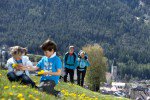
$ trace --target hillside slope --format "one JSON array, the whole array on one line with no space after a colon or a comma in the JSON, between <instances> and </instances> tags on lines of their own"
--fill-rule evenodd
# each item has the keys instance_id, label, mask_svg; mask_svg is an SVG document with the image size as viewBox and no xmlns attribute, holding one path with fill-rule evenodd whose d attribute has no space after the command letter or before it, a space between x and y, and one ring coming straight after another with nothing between
<instances>
[{"instance_id":1,"label":"hillside slope","mask_svg":"<svg viewBox=\"0 0 150 100\"><path fill-rule=\"evenodd\" d=\"M21 85L17 83L10 83L7 79L6 75L6 71L2 70L0 70L0 99L3 100L9 100L7 99L16 100L57 100L59 99L51 95L45 94L47 93L40 92L35 89L33 89L28 86ZM122 98L118 98L113 96L103 95L99 93L93 92L89 90L88 90L76 85L68 83L60 82L58 86L56 86L56 89L61 91L64 95L64 97L60 99L65 100L122 100L120 99L125 100ZM38 85L39 77L32 76L32 78Z\"/></svg>"}]
</instances>

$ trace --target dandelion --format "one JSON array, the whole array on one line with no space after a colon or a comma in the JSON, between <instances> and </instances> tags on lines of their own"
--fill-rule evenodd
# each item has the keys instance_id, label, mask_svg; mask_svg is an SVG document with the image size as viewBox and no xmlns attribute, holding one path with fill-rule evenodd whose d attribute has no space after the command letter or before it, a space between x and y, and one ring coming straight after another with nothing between
<instances>
[{"instance_id":1,"label":"dandelion","mask_svg":"<svg viewBox=\"0 0 150 100\"><path fill-rule=\"evenodd\" d=\"M61 90L62 94L63 93L67 92L65 90Z\"/></svg>"},{"instance_id":2,"label":"dandelion","mask_svg":"<svg viewBox=\"0 0 150 100\"><path fill-rule=\"evenodd\" d=\"M35 98L35 100L40 100L37 98Z\"/></svg>"},{"instance_id":3,"label":"dandelion","mask_svg":"<svg viewBox=\"0 0 150 100\"><path fill-rule=\"evenodd\" d=\"M22 98L23 96L24 95L20 93L16 96L19 98Z\"/></svg>"},{"instance_id":4,"label":"dandelion","mask_svg":"<svg viewBox=\"0 0 150 100\"><path fill-rule=\"evenodd\" d=\"M4 89L8 89L10 87L6 86L5 85Z\"/></svg>"},{"instance_id":5,"label":"dandelion","mask_svg":"<svg viewBox=\"0 0 150 100\"><path fill-rule=\"evenodd\" d=\"M44 74L44 70L40 70L42 71L38 72L38 75L40 75Z\"/></svg>"},{"instance_id":6,"label":"dandelion","mask_svg":"<svg viewBox=\"0 0 150 100\"><path fill-rule=\"evenodd\" d=\"M8 94L11 96L14 94L11 92Z\"/></svg>"},{"instance_id":7,"label":"dandelion","mask_svg":"<svg viewBox=\"0 0 150 100\"><path fill-rule=\"evenodd\" d=\"M73 97L74 97L78 96L74 93L70 93L69 95Z\"/></svg>"},{"instance_id":8,"label":"dandelion","mask_svg":"<svg viewBox=\"0 0 150 100\"><path fill-rule=\"evenodd\" d=\"M98 100L98 98L94 98L94 100Z\"/></svg>"},{"instance_id":9,"label":"dandelion","mask_svg":"<svg viewBox=\"0 0 150 100\"><path fill-rule=\"evenodd\" d=\"M3 74L0 74L0 78L2 75Z\"/></svg>"},{"instance_id":10,"label":"dandelion","mask_svg":"<svg viewBox=\"0 0 150 100\"><path fill-rule=\"evenodd\" d=\"M24 85L25 86L21 86L25 88L28 86Z\"/></svg>"},{"instance_id":11,"label":"dandelion","mask_svg":"<svg viewBox=\"0 0 150 100\"><path fill-rule=\"evenodd\" d=\"M16 88L15 84L14 86L13 84L12 88Z\"/></svg>"},{"instance_id":12,"label":"dandelion","mask_svg":"<svg viewBox=\"0 0 150 100\"><path fill-rule=\"evenodd\" d=\"M13 69L14 68L18 66L18 64L12 64Z\"/></svg>"},{"instance_id":13,"label":"dandelion","mask_svg":"<svg viewBox=\"0 0 150 100\"><path fill-rule=\"evenodd\" d=\"M82 97L84 97L85 96L84 92L81 96Z\"/></svg>"},{"instance_id":14,"label":"dandelion","mask_svg":"<svg viewBox=\"0 0 150 100\"><path fill-rule=\"evenodd\" d=\"M30 98L34 98L34 96L30 94L28 97Z\"/></svg>"},{"instance_id":15,"label":"dandelion","mask_svg":"<svg viewBox=\"0 0 150 100\"><path fill-rule=\"evenodd\" d=\"M19 100L26 100L24 98L20 98Z\"/></svg>"},{"instance_id":16,"label":"dandelion","mask_svg":"<svg viewBox=\"0 0 150 100\"><path fill-rule=\"evenodd\" d=\"M1 100L5 100L5 98L1 98Z\"/></svg>"},{"instance_id":17,"label":"dandelion","mask_svg":"<svg viewBox=\"0 0 150 100\"><path fill-rule=\"evenodd\" d=\"M18 88L21 88L23 86L18 86Z\"/></svg>"},{"instance_id":18,"label":"dandelion","mask_svg":"<svg viewBox=\"0 0 150 100\"><path fill-rule=\"evenodd\" d=\"M34 93L38 93L38 91L34 91Z\"/></svg>"},{"instance_id":19,"label":"dandelion","mask_svg":"<svg viewBox=\"0 0 150 100\"><path fill-rule=\"evenodd\" d=\"M67 92L65 92L64 95L67 96L70 94Z\"/></svg>"}]
</instances>

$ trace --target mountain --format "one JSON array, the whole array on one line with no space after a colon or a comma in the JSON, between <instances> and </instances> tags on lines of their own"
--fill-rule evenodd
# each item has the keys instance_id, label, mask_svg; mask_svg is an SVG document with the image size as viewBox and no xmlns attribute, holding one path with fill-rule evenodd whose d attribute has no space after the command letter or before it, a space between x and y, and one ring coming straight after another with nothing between
<instances>
[{"instance_id":1,"label":"mountain","mask_svg":"<svg viewBox=\"0 0 150 100\"><path fill-rule=\"evenodd\" d=\"M150 5L149 0L1 0L0 3L0 45L5 44L9 46L18 45L28 47L30 53L42 53L39 47L43 41L49 38L53 39L58 45L59 53L64 54L68 50L68 46L72 44L76 46L76 50L80 49L84 46L88 44L92 44L97 43L101 45L104 49L105 55L110 59L116 58L120 62L127 63L130 59L140 64L146 64L150 62L150 16Z\"/></svg>"}]
</instances>

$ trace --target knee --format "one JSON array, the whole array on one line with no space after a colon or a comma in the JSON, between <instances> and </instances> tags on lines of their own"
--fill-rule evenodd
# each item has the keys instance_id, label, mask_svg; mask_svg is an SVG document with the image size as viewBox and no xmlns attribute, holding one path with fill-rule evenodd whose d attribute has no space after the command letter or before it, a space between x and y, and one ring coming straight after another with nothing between
<instances>
[{"instance_id":1,"label":"knee","mask_svg":"<svg viewBox=\"0 0 150 100\"><path fill-rule=\"evenodd\" d=\"M27 84L30 83L31 79L26 75L23 75L22 78L22 82Z\"/></svg>"},{"instance_id":2,"label":"knee","mask_svg":"<svg viewBox=\"0 0 150 100\"><path fill-rule=\"evenodd\" d=\"M15 73L13 72L9 72L7 75L8 79L11 81L16 81L17 79L17 77Z\"/></svg>"}]
</instances>

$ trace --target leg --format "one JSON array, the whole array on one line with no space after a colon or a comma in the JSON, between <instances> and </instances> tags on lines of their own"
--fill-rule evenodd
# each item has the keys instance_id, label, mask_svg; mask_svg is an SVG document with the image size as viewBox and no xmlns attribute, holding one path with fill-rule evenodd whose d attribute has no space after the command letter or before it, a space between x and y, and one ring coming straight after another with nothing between
<instances>
[{"instance_id":1,"label":"leg","mask_svg":"<svg viewBox=\"0 0 150 100\"><path fill-rule=\"evenodd\" d=\"M65 73L64 78L64 82L67 82L68 72L68 68L65 68L64 71Z\"/></svg>"},{"instance_id":2,"label":"leg","mask_svg":"<svg viewBox=\"0 0 150 100\"><path fill-rule=\"evenodd\" d=\"M49 94L51 94L57 96L60 91L55 90L54 88L56 85L54 81L52 80L49 80L41 82L41 86L38 88L41 90ZM41 89L41 88L42 88L43 89Z\"/></svg>"},{"instance_id":3,"label":"leg","mask_svg":"<svg viewBox=\"0 0 150 100\"><path fill-rule=\"evenodd\" d=\"M18 81L18 79L15 73L13 72L9 72L7 75L8 78L10 82L17 81Z\"/></svg>"},{"instance_id":4,"label":"leg","mask_svg":"<svg viewBox=\"0 0 150 100\"><path fill-rule=\"evenodd\" d=\"M77 68L77 84L80 85L80 72Z\"/></svg>"},{"instance_id":5,"label":"leg","mask_svg":"<svg viewBox=\"0 0 150 100\"><path fill-rule=\"evenodd\" d=\"M21 76L21 83L25 84L29 84L33 87L36 87L35 82L34 82L29 78L30 77L25 74L24 74L22 75Z\"/></svg>"},{"instance_id":6,"label":"leg","mask_svg":"<svg viewBox=\"0 0 150 100\"><path fill-rule=\"evenodd\" d=\"M81 86L83 87L85 74L86 74L86 70L85 70L80 73L82 73Z\"/></svg>"},{"instance_id":7,"label":"leg","mask_svg":"<svg viewBox=\"0 0 150 100\"><path fill-rule=\"evenodd\" d=\"M74 70L70 69L69 70L70 79L71 83L74 83Z\"/></svg>"}]
</instances>

